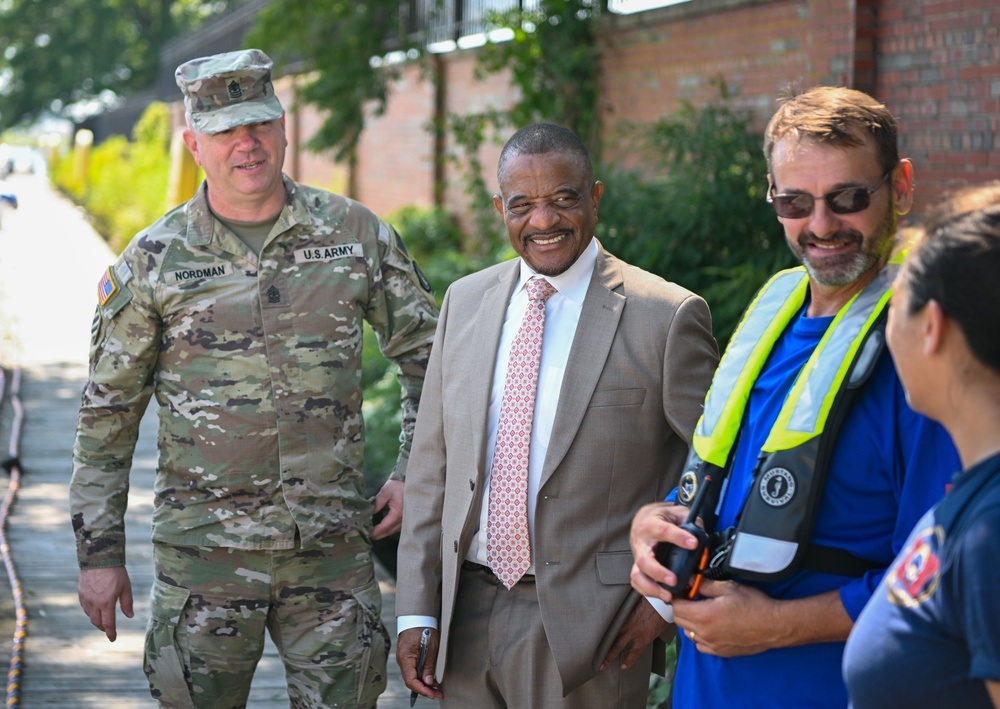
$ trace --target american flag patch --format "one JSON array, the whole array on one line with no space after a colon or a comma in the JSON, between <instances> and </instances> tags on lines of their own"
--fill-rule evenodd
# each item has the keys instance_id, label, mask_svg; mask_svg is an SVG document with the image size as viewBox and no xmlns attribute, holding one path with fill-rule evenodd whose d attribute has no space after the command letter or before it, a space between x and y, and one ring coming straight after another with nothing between
<instances>
[{"instance_id":1,"label":"american flag patch","mask_svg":"<svg viewBox=\"0 0 1000 709\"><path fill-rule=\"evenodd\" d=\"M104 274L101 279L98 286L98 297L100 306L105 306L114 294L117 292L118 288L112 276L110 266Z\"/></svg>"}]
</instances>

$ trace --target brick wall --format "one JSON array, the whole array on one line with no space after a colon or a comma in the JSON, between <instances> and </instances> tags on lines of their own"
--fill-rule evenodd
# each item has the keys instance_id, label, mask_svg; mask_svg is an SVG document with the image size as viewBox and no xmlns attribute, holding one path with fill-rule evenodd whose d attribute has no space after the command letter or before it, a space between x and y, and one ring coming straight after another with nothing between
<instances>
[{"instance_id":1,"label":"brick wall","mask_svg":"<svg viewBox=\"0 0 1000 709\"><path fill-rule=\"evenodd\" d=\"M485 112L492 109L504 110L510 107L515 100L516 94L506 74L493 77L489 82L477 81L473 74L475 63L475 51L468 51L441 55L443 83L445 87L443 106L445 115L466 115ZM459 216L459 220L466 232L471 234L472 224L467 212L471 197L465 192L468 179L468 158L448 133L445 143L446 158L444 173L443 206ZM479 158L484 168L483 178L491 194L499 190L495 175L496 165L504 142L509 135L495 136L490 133L480 151Z\"/></svg>"},{"instance_id":2,"label":"brick wall","mask_svg":"<svg viewBox=\"0 0 1000 709\"><path fill-rule=\"evenodd\" d=\"M737 103L759 111L769 110L775 94L792 79L816 84L822 74L813 59L822 47L813 40L809 19L809 3L785 1L756 2L733 8L720 8L714 12L681 12L691 6L681 5L613 19L602 32L602 107L606 129L613 130L616 122L649 122L673 111L684 101L700 104L719 94L713 83L720 79L739 92Z\"/></svg>"},{"instance_id":3,"label":"brick wall","mask_svg":"<svg viewBox=\"0 0 1000 709\"><path fill-rule=\"evenodd\" d=\"M810 85L840 80L851 71L850 43L842 39L852 31L848 0L785 0L730 3L695 0L690 4L679 5L639 14L615 18L607 24L602 35L603 52L601 105L607 155L633 168L643 158L622 142L631 123L649 123L676 110L683 101L699 105L719 96L719 81L736 93L733 105L752 110L762 125L773 110L775 97L791 84Z\"/></svg>"},{"instance_id":4,"label":"brick wall","mask_svg":"<svg viewBox=\"0 0 1000 709\"><path fill-rule=\"evenodd\" d=\"M305 81L307 77L283 77L276 82L276 93L286 109L286 129L289 145L286 153L285 172L294 178L304 183L343 194L349 193L351 189L349 182L350 176L348 168L333 161L329 154L318 153L308 148L306 143L320 128L323 116L313 108L298 107L296 87L299 83Z\"/></svg>"},{"instance_id":5,"label":"brick wall","mask_svg":"<svg viewBox=\"0 0 1000 709\"><path fill-rule=\"evenodd\" d=\"M925 208L930 199L942 192L965 184L1000 178L1000 5L994 0L881 0L878 39L878 68L875 92L900 119L902 153L914 160L918 212Z\"/></svg>"},{"instance_id":6,"label":"brick wall","mask_svg":"<svg viewBox=\"0 0 1000 709\"><path fill-rule=\"evenodd\" d=\"M393 84L390 100L382 116L369 116L358 148L355 197L379 214L384 215L401 206L412 205L427 207L434 205L434 141L430 127L434 118L435 92L432 82L423 80L420 70L415 67L407 67L401 73L400 79Z\"/></svg>"}]
</instances>

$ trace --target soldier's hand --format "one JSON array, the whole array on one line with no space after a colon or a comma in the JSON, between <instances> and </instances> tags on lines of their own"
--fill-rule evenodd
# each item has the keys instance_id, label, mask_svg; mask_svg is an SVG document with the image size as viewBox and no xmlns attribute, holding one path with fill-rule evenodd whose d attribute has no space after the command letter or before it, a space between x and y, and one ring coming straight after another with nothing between
<instances>
[{"instance_id":1,"label":"soldier's hand","mask_svg":"<svg viewBox=\"0 0 1000 709\"><path fill-rule=\"evenodd\" d=\"M110 642L114 642L117 636L115 609L116 604L120 604L122 613L129 618L134 616L132 591L129 577L125 566L104 568L82 569L79 576L78 589L80 604L94 626L105 632Z\"/></svg>"},{"instance_id":2,"label":"soldier's hand","mask_svg":"<svg viewBox=\"0 0 1000 709\"><path fill-rule=\"evenodd\" d=\"M402 481L389 479L375 497L375 513L388 506L388 512L382 520L373 530L373 539L377 540L398 532L401 528L403 509L404 485Z\"/></svg>"}]
</instances>

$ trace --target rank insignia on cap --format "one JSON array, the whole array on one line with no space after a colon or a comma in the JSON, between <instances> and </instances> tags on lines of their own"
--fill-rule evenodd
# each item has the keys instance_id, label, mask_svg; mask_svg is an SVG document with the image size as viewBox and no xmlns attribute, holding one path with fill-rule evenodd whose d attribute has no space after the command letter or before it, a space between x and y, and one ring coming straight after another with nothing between
<instances>
[{"instance_id":1,"label":"rank insignia on cap","mask_svg":"<svg viewBox=\"0 0 1000 709\"><path fill-rule=\"evenodd\" d=\"M229 83L227 87L229 96L231 100L237 100L243 97L243 93L239 83L234 79Z\"/></svg>"},{"instance_id":2,"label":"rank insignia on cap","mask_svg":"<svg viewBox=\"0 0 1000 709\"><path fill-rule=\"evenodd\" d=\"M110 266L103 275L98 286L98 297L100 306L105 306L110 300L114 294L118 291L118 287L114 280Z\"/></svg>"}]
</instances>

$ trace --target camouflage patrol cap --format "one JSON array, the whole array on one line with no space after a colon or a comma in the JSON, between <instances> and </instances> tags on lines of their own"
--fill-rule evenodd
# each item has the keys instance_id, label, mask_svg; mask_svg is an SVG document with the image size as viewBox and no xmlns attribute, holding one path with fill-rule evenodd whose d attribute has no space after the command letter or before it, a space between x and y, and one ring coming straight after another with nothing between
<instances>
[{"instance_id":1,"label":"camouflage patrol cap","mask_svg":"<svg viewBox=\"0 0 1000 709\"><path fill-rule=\"evenodd\" d=\"M183 92L186 111L190 114L193 127L202 133L213 134L246 124L279 119L283 114L282 106L275 95L271 77L272 61L262 50L250 49L194 59L180 65L175 72L176 83Z\"/></svg>"}]
</instances>

